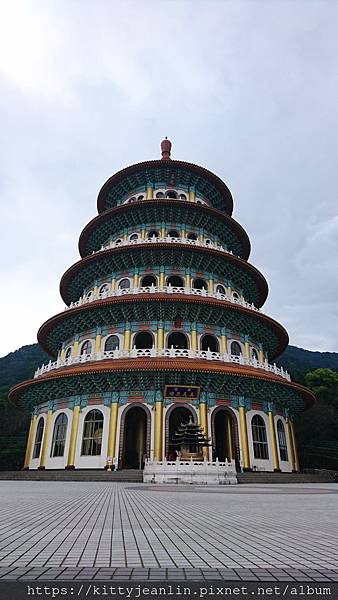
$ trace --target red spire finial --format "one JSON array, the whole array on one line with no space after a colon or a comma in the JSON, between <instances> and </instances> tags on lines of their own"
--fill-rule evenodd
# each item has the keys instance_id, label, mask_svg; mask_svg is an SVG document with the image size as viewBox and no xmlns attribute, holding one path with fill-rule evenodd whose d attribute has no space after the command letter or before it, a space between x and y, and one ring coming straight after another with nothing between
<instances>
[{"instance_id":1,"label":"red spire finial","mask_svg":"<svg viewBox=\"0 0 338 600\"><path fill-rule=\"evenodd\" d=\"M166 136L165 139L161 142L162 160L170 160L171 148L172 145L170 141Z\"/></svg>"}]
</instances>

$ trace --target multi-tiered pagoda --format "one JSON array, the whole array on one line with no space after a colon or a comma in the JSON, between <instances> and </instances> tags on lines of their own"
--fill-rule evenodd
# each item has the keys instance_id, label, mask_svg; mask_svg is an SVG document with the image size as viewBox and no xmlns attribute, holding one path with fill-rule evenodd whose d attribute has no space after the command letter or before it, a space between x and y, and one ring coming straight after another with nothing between
<instances>
[{"instance_id":1,"label":"multi-tiered pagoda","mask_svg":"<svg viewBox=\"0 0 338 600\"><path fill-rule=\"evenodd\" d=\"M79 242L81 259L67 270L61 281L61 295L66 304L65 310L44 323L38 333L39 344L52 356L51 361L37 370L33 378L12 388L9 398L32 412L24 467L31 469L103 469L112 463L120 469L142 468L145 462L169 459L173 434L189 419L200 427L211 446L203 446L204 460L234 460L238 470L295 471L299 469L293 423L294 415L312 404L314 399L307 389L290 381L289 373L272 363L288 344L288 335L283 327L260 310L269 292L263 275L249 263L250 243L247 234L232 217L233 201L229 189L216 175L197 165L171 159L171 142L166 139L161 143L162 159L134 164L118 172L105 183L98 196L98 214L82 231Z\"/></svg>"}]
</instances>

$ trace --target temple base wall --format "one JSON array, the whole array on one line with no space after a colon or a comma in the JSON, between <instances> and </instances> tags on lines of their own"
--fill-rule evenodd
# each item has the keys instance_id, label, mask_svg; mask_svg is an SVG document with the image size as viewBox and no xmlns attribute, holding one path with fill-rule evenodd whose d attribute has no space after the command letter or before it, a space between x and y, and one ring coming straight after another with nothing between
<instances>
[{"instance_id":1,"label":"temple base wall","mask_svg":"<svg viewBox=\"0 0 338 600\"><path fill-rule=\"evenodd\" d=\"M235 461L220 462L217 460L214 462L204 461L196 462L192 460L188 461L179 460L173 461L155 461L147 460L143 472L143 483L171 484L215 485L233 485L238 483L236 473Z\"/></svg>"}]
</instances>

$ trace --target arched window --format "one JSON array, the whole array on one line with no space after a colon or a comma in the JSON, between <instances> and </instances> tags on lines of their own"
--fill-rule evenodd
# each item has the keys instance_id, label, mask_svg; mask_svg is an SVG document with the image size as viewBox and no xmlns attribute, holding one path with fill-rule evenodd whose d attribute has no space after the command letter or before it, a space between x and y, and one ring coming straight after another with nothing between
<instances>
[{"instance_id":1,"label":"arched window","mask_svg":"<svg viewBox=\"0 0 338 600\"><path fill-rule=\"evenodd\" d=\"M131 203L135 201L136 201L136 197L133 197L129 199L128 202Z\"/></svg>"},{"instance_id":2,"label":"arched window","mask_svg":"<svg viewBox=\"0 0 338 600\"><path fill-rule=\"evenodd\" d=\"M180 200L187 200L187 196L184 194L180 194L179 197Z\"/></svg>"},{"instance_id":3,"label":"arched window","mask_svg":"<svg viewBox=\"0 0 338 600\"><path fill-rule=\"evenodd\" d=\"M108 284L104 284L100 287L99 292L99 297L101 298L106 296L109 290L109 288Z\"/></svg>"},{"instance_id":4,"label":"arched window","mask_svg":"<svg viewBox=\"0 0 338 600\"><path fill-rule=\"evenodd\" d=\"M287 444L284 425L281 419L278 419L277 424L277 433L279 446L280 454L280 459L283 461L288 461L288 457Z\"/></svg>"},{"instance_id":5,"label":"arched window","mask_svg":"<svg viewBox=\"0 0 338 600\"><path fill-rule=\"evenodd\" d=\"M156 198L159 199L164 198L164 193L162 192L157 192L156 194Z\"/></svg>"},{"instance_id":6,"label":"arched window","mask_svg":"<svg viewBox=\"0 0 338 600\"><path fill-rule=\"evenodd\" d=\"M134 340L134 347L137 349L149 349L153 348L154 344L154 340L152 335L150 332L146 331L140 331L135 335Z\"/></svg>"},{"instance_id":7,"label":"arched window","mask_svg":"<svg viewBox=\"0 0 338 600\"><path fill-rule=\"evenodd\" d=\"M196 241L197 239L197 235L193 232L189 232L187 236L187 240L188 239L192 241Z\"/></svg>"},{"instance_id":8,"label":"arched window","mask_svg":"<svg viewBox=\"0 0 338 600\"><path fill-rule=\"evenodd\" d=\"M189 347L188 339L186 335L182 332L178 332L176 331L171 333L170 333L167 338L167 346L170 350L170 348L179 349L188 349Z\"/></svg>"},{"instance_id":9,"label":"arched window","mask_svg":"<svg viewBox=\"0 0 338 600\"><path fill-rule=\"evenodd\" d=\"M129 240L132 241L137 241L139 239L139 235L136 233L134 233L130 235Z\"/></svg>"},{"instance_id":10,"label":"arched window","mask_svg":"<svg viewBox=\"0 0 338 600\"><path fill-rule=\"evenodd\" d=\"M52 441L51 452L51 457L60 457L64 456L64 452L65 446L66 436L68 419L66 413L62 413L58 415L55 421Z\"/></svg>"},{"instance_id":11,"label":"arched window","mask_svg":"<svg viewBox=\"0 0 338 600\"><path fill-rule=\"evenodd\" d=\"M138 200L143 200L144 199L144 195L139 195L137 199Z\"/></svg>"},{"instance_id":12,"label":"arched window","mask_svg":"<svg viewBox=\"0 0 338 600\"><path fill-rule=\"evenodd\" d=\"M157 284L157 280L155 276L151 275L145 275L141 280L141 286L143 287L147 287L156 286Z\"/></svg>"},{"instance_id":13,"label":"arched window","mask_svg":"<svg viewBox=\"0 0 338 600\"><path fill-rule=\"evenodd\" d=\"M157 230L150 230L147 235L148 239L154 238L158 238L159 236L159 234Z\"/></svg>"},{"instance_id":14,"label":"arched window","mask_svg":"<svg viewBox=\"0 0 338 600\"><path fill-rule=\"evenodd\" d=\"M268 447L265 424L263 418L259 415L255 415L252 419L252 435L253 441L254 457L258 459L269 459Z\"/></svg>"},{"instance_id":15,"label":"arched window","mask_svg":"<svg viewBox=\"0 0 338 600\"><path fill-rule=\"evenodd\" d=\"M85 418L84 423L81 454L88 456L96 456L101 454L102 439L103 427L104 420L102 412L100 410L94 409L87 413Z\"/></svg>"},{"instance_id":16,"label":"arched window","mask_svg":"<svg viewBox=\"0 0 338 600\"><path fill-rule=\"evenodd\" d=\"M122 238L121 240L120 238L116 240L115 243L117 245L121 244L122 242Z\"/></svg>"},{"instance_id":17,"label":"arched window","mask_svg":"<svg viewBox=\"0 0 338 600\"><path fill-rule=\"evenodd\" d=\"M93 292L92 290L90 291L86 294L86 298L88 301L92 300L93 296Z\"/></svg>"},{"instance_id":18,"label":"arched window","mask_svg":"<svg viewBox=\"0 0 338 600\"><path fill-rule=\"evenodd\" d=\"M256 349L254 348L252 348L251 353L252 360L253 359L257 361L259 360L258 353Z\"/></svg>"},{"instance_id":19,"label":"arched window","mask_svg":"<svg viewBox=\"0 0 338 600\"><path fill-rule=\"evenodd\" d=\"M174 238L179 238L179 232L176 230L170 230L167 235L169 236L167 237Z\"/></svg>"},{"instance_id":20,"label":"arched window","mask_svg":"<svg viewBox=\"0 0 338 600\"><path fill-rule=\"evenodd\" d=\"M201 350L205 351L209 350L212 352L219 352L219 343L217 338L213 335L209 335L205 334L201 339Z\"/></svg>"},{"instance_id":21,"label":"arched window","mask_svg":"<svg viewBox=\"0 0 338 600\"><path fill-rule=\"evenodd\" d=\"M204 279L200 278L196 278L193 282L193 288L195 289L204 290L202 289L207 290L208 288L207 282Z\"/></svg>"},{"instance_id":22,"label":"arched window","mask_svg":"<svg viewBox=\"0 0 338 600\"><path fill-rule=\"evenodd\" d=\"M183 278L177 275L172 275L167 278L167 284L168 286L177 287L184 287L184 282Z\"/></svg>"},{"instance_id":23,"label":"arched window","mask_svg":"<svg viewBox=\"0 0 338 600\"><path fill-rule=\"evenodd\" d=\"M210 239L206 239L204 240L206 245L210 245L211 244L211 240Z\"/></svg>"},{"instance_id":24,"label":"arched window","mask_svg":"<svg viewBox=\"0 0 338 600\"><path fill-rule=\"evenodd\" d=\"M92 344L90 340L85 340L87 341L84 341L81 347L80 354L81 356L91 354L92 350Z\"/></svg>"},{"instance_id":25,"label":"arched window","mask_svg":"<svg viewBox=\"0 0 338 600\"><path fill-rule=\"evenodd\" d=\"M177 193L173 190L168 190L166 193L166 198L177 199Z\"/></svg>"},{"instance_id":26,"label":"arched window","mask_svg":"<svg viewBox=\"0 0 338 600\"><path fill-rule=\"evenodd\" d=\"M41 450L43 436L44 428L44 420L41 416L38 422L36 433L34 446L32 459L33 458L34 459L39 458Z\"/></svg>"},{"instance_id":27,"label":"arched window","mask_svg":"<svg viewBox=\"0 0 338 600\"><path fill-rule=\"evenodd\" d=\"M200 200L196 200L196 203L198 204L202 204L204 203Z\"/></svg>"},{"instance_id":28,"label":"arched window","mask_svg":"<svg viewBox=\"0 0 338 600\"><path fill-rule=\"evenodd\" d=\"M110 351L119 350L120 341L118 336L116 335L111 335L106 339L104 347L104 351Z\"/></svg>"},{"instance_id":29,"label":"arched window","mask_svg":"<svg viewBox=\"0 0 338 600\"><path fill-rule=\"evenodd\" d=\"M68 360L71 356L72 352L72 348L70 347L68 347L65 353L65 360Z\"/></svg>"},{"instance_id":30,"label":"arched window","mask_svg":"<svg viewBox=\"0 0 338 600\"><path fill-rule=\"evenodd\" d=\"M118 285L119 289L129 289L131 286L130 280L126 278L125 278L121 280L120 281Z\"/></svg>"},{"instance_id":31,"label":"arched window","mask_svg":"<svg viewBox=\"0 0 338 600\"><path fill-rule=\"evenodd\" d=\"M237 301L238 299L239 301L239 294L237 292L233 292L232 295L233 300Z\"/></svg>"},{"instance_id":32,"label":"arched window","mask_svg":"<svg viewBox=\"0 0 338 600\"><path fill-rule=\"evenodd\" d=\"M216 292L222 294L226 295L226 291L224 286L220 284L218 284L216 288Z\"/></svg>"},{"instance_id":33,"label":"arched window","mask_svg":"<svg viewBox=\"0 0 338 600\"><path fill-rule=\"evenodd\" d=\"M235 341L231 343L231 354L236 356L240 356L242 354L242 350L241 345L237 342Z\"/></svg>"}]
</instances>

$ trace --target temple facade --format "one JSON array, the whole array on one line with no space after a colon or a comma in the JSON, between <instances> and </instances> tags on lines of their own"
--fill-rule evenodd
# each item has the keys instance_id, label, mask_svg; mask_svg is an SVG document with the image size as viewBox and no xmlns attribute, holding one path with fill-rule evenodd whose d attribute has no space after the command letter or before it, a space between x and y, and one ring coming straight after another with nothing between
<instances>
[{"instance_id":1,"label":"temple facade","mask_svg":"<svg viewBox=\"0 0 338 600\"><path fill-rule=\"evenodd\" d=\"M134 164L113 175L103 186L98 196L98 214L82 231L79 241L80 260L68 269L61 279L60 290L66 309L44 323L38 333L38 342L51 356L50 362L37 369L34 378L17 385L10 392L10 400L32 412L24 469L105 469L142 469L146 461L172 460L177 450L177 432L183 423L196 423L211 443L202 449L206 461L234 461L237 470L297 472L299 468L293 421L296 414L312 405L314 398L309 390L291 381L288 373L273 362L287 346L288 336L284 328L261 310L269 290L262 274L249 263L250 241L245 231L232 217L233 197L223 181L204 167L171 159L171 142L165 138L161 145L161 159Z\"/></svg>"}]
</instances>

